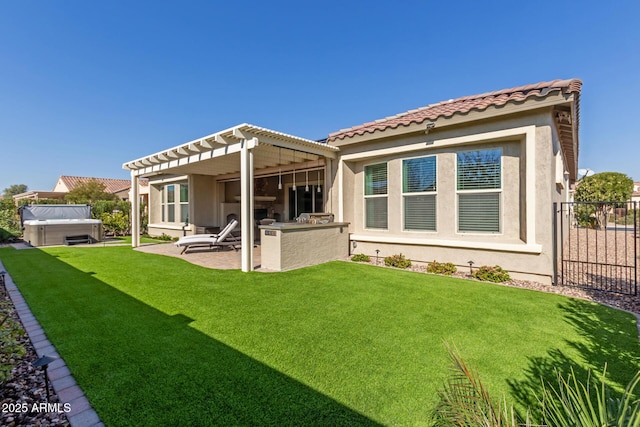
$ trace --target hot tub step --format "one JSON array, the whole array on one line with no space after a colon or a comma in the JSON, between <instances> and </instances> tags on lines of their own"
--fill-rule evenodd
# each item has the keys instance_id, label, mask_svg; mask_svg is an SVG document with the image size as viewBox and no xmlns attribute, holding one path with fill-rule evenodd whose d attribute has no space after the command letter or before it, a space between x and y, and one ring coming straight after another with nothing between
<instances>
[{"instance_id":1,"label":"hot tub step","mask_svg":"<svg viewBox=\"0 0 640 427\"><path fill-rule=\"evenodd\" d=\"M65 237L64 241L65 245L69 245L85 243L92 243L92 238L88 235L75 235L71 236L65 236Z\"/></svg>"}]
</instances>

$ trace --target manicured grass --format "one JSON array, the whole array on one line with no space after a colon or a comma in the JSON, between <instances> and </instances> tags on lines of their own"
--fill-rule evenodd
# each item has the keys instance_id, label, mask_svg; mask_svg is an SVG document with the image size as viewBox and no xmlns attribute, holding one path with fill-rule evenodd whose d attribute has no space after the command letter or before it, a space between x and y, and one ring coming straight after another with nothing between
<instances>
[{"instance_id":1,"label":"manicured grass","mask_svg":"<svg viewBox=\"0 0 640 427\"><path fill-rule=\"evenodd\" d=\"M476 367L495 397L504 393L521 407L531 403L541 375L551 379L553 367L573 365L579 374L590 368L600 371L606 361L612 384L619 388L640 368L640 350L634 316L593 303L548 294L450 278L337 262L284 273L246 273L205 269L174 258L141 253L127 247L57 248L25 250L0 249L0 258L106 425L332 425L359 424L426 425L449 364L443 341L455 343L468 363Z\"/></svg>"}]
</instances>

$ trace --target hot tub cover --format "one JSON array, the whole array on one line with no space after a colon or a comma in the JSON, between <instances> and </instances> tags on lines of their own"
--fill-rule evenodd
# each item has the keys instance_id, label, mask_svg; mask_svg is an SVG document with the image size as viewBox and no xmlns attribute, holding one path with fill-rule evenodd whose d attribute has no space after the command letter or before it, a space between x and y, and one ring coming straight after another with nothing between
<instances>
[{"instance_id":1,"label":"hot tub cover","mask_svg":"<svg viewBox=\"0 0 640 427\"><path fill-rule=\"evenodd\" d=\"M83 219L91 219L91 206L87 205L77 205L39 204L23 205L20 210L21 221L24 225L24 221L35 220L68 220L72 219L76 220Z\"/></svg>"}]
</instances>

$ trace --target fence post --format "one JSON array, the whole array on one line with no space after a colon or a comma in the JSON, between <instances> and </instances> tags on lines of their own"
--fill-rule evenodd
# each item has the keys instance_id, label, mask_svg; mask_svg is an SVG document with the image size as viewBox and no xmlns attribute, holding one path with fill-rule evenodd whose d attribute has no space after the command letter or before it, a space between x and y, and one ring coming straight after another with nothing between
<instances>
[{"instance_id":1,"label":"fence post","mask_svg":"<svg viewBox=\"0 0 640 427\"><path fill-rule=\"evenodd\" d=\"M553 205L553 231L554 229L553 238L553 285L556 286L558 285L558 224L558 215L557 210L558 202L554 202Z\"/></svg>"}]
</instances>

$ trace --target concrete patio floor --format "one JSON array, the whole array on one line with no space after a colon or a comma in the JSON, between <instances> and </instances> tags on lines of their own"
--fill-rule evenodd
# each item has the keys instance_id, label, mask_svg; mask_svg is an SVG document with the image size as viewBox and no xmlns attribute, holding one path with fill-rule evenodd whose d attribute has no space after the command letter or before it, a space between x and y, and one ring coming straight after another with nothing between
<instances>
[{"instance_id":1,"label":"concrete patio floor","mask_svg":"<svg viewBox=\"0 0 640 427\"><path fill-rule=\"evenodd\" d=\"M134 250L143 252L176 257L203 267L215 269L241 269L241 250L236 251L231 248L221 249L220 250L204 248L195 248L191 249L185 253L181 254L182 248L177 247L171 243L165 243L163 244L144 244ZM261 249L260 245L254 245L253 252L254 270L260 270L261 264Z\"/></svg>"}]
</instances>

